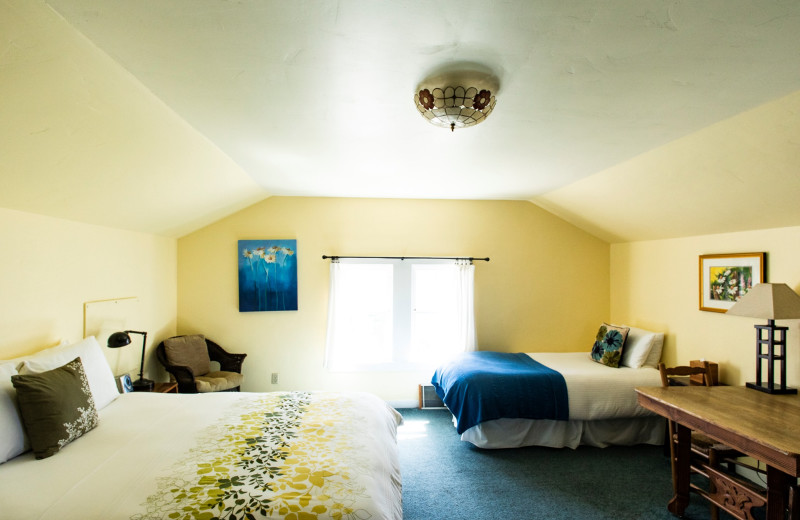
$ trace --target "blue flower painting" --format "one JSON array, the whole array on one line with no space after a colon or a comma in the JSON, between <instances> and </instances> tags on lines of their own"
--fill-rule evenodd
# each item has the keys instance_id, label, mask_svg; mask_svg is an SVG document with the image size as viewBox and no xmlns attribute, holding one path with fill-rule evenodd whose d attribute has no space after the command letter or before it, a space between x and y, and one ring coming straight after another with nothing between
<instances>
[{"instance_id":1,"label":"blue flower painting","mask_svg":"<svg viewBox=\"0 0 800 520\"><path fill-rule=\"evenodd\" d=\"M238 244L239 312L298 310L297 281L297 257L296 240L239 240Z\"/></svg>"}]
</instances>

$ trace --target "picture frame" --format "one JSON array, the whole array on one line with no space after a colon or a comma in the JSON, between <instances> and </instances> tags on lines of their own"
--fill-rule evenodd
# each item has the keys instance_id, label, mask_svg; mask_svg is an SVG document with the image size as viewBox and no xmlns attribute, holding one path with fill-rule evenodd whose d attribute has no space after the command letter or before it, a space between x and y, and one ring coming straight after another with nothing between
<instances>
[{"instance_id":1,"label":"picture frame","mask_svg":"<svg viewBox=\"0 0 800 520\"><path fill-rule=\"evenodd\" d=\"M261 239L259 240L239 240L237 244L238 254L239 312L270 311L298 311L297 241L293 239Z\"/></svg>"},{"instance_id":2,"label":"picture frame","mask_svg":"<svg viewBox=\"0 0 800 520\"><path fill-rule=\"evenodd\" d=\"M751 288L756 284L765 282L766 252L753 252L749 253L712 254L699 255L699 310L723 313L729 309Z\"/></svg>"},{"instance_id":3,"label":"picture frame","mask_svg":"<svg viewBox=\"0 0 800 520\"><path fill-rule=\"evenodd\" d=\"M131 378L129 374L125 374L117 377L117 383L118 389L120 393L126 393L133 392L133 388Z\"/></svg>"}]
</instances>

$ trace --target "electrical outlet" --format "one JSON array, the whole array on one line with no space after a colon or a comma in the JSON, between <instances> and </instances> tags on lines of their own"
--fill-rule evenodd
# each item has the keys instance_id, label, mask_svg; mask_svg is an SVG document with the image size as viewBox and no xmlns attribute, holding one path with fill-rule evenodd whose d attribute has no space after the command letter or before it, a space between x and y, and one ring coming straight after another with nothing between
<instances>
[{"instance_id":1,"label":"electrical outlet","mask_svg":"<svg viewBox=\"0 0 800 520\"><path fill-rule=\"evenodd\" d=\"M278 384L278 373L272 373L271 376L271 383L274 384Z\"/></svg>"}]
</instances>

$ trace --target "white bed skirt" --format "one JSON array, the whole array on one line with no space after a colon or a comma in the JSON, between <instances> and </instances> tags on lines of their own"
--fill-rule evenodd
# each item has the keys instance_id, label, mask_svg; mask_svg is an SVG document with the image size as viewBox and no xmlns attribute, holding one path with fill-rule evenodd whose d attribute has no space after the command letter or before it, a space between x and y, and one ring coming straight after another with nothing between
<instances>
[{"instance_id":1,"label":"white bed skirt","mask_svg":"<svg viewBox=\"0 0 800 520\"><path fill-rule=\"evenodd\" d=\"M581 445L600 447L606 447L610 445L663 444L665 436L666 422L661 416L583 421L579 420L561 421L549 420L503 419L488 421L475 426L462 433L461 440L469 442L480 448L492 449L513 448L527 446L540 446L557 448L566 447L574 449Z\"/></svg>"}]
</instances>

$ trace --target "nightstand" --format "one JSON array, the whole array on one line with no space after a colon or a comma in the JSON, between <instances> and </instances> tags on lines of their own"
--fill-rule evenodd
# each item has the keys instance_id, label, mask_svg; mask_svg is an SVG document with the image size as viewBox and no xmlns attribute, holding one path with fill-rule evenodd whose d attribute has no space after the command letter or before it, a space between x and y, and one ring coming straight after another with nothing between
<instances>
[{"instance_id":1,"label":"nightstand","mask_svg":"<svg viewBox=\"0 0 800 520\"><path fill-rule=\"evenodd\" d=\"M165 383L161 382L157 382L154 386L153 392L160 393L178 393L178 386L177 382L167 382Z\"/></svg>"}]
</instances>

